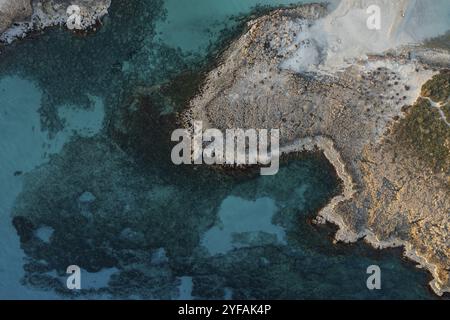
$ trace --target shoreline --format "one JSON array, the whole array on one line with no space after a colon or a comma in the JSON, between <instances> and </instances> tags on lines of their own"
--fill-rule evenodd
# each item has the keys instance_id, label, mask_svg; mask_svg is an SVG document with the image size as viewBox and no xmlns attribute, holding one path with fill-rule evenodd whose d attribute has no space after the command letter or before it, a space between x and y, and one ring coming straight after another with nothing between
<instances>
[{"instance_id":1,"label":"shoreline","mask_svg":"<svg viewBox=\"0 0 450 320\"><path fill-rule=\"evenodd\" d=\"M312 151L316 148L320 150L335 169L338 177L342 181L343 187L343 191L339 194L335 196L321 209L317 213L312 222L318 224L330 223L338 227L338 231L334 234L334 242L354 243L362 239L372 247L379 250L390 248L402 248L403 256L412 262L417 263L415 267L420 267L426 269L431 275L433 279L429 284L434 293L440 297L447 293L450 293L450 287L446 287L440 286L436 279L437 277L437 267L430 263L416 252L408 242L398 239L393 239L389 241L382 241L377 238L374 233L367 229L364 232L357 234L348 228L341 216L335 213L334 208L341 202L347 200L351 200L355 194L353 179L351 175L347 170L339 152L335 147L333 141L329 138L321 136L299 139L291 143L284 146L280 149L281 154L287 154L297 152L307 152Z\"/></svg>"},{"instance_id":2,"label":"shoreline","mask_svg":"<svg viewBox=\"0 0 450 320\"><path fill-rule=\"evenodd\" d=\"M69 31L66 25L68 18L67 9L70 5L78 5L81 9L80 13L81 21L80 29L76 29L72 31L87 31L93 28L95 32L96 27L100 22L101 18L108 14L108 10L111 4L111 0L95 0L89 8L86 3L80 0L71 1L68 5L66 9L59 4L53 4L52 0L41 0L32 3L31 8L32 12L30 18L23 21L12 22L10 26L0 33L0 43L10 44L16 40L22 39L26 37L31 33L38 32L50 27L63 26Z\"/></svg>"},{"instance_id":3,"label":"shoreline","mask_svg":"<svg viewBox=\"0 0 450 320\"><path fill-rule=\"evenodd\" d=\"M355 188L358 184L354 181L362 178L354 172L355 168L347 168L355 165L355 161L349 163L348 159L343 159L346 154L351 160L352 154L344 153L346 152L337 146L333 139L324 134L298 139L291 143L288 143L281 148L281 153L304 152L319 149L320 151L335 169L338 177L343 183L343 190L337 195L332 198L322 209L318 210L315 223L319 224L329 222L338 227L338 231L334 235L335 242L353 243L361 239L363 239L375 249L402 247L403 255L411 261L416 262L430 273L434 278L429 284L434 293L441 296L445 293L450 291L450 287L440 286L437 280L439 277L436 264L431 263L424 256L420 256L409 242L397 239L379 240L375 234L368 227L359 232L352 231L350 226L346 224L343 218L336 210L339 204L348 200L355 199L357 191ZM395 109L393 113L401 119L404 117L404 113L399 109ZM382 129L386 129L388 124L396 123L394 121L383 119L387 122L381 125ZM386 132L382 130L379 133L380 136ZM384 137L379 137L377 143ZM208 78L208 71L205 78ZM40 30L32 30L37 32Z\"/></svg>"},{"instance_id":4,"label":"shoreline","mask_svg":"<svg viewBox=\"0 0 450 320\"><path fill-rule=\"evenodd\" d=\"M423 151L401 152L398 159L395 150L390 149L390 141L397 141L396 149L406 142L391 133L401 123L407 122L407 106L415 106L421 95L422 86L438 74L437 70L446 67L447 52L414 46L399 47L380 54L371 54L356 60L352 66L339 68L330 76L318 66L316 75L303 76L290 68L278 68L293 53L289 50L299 39L299 33L315 39L303 26L327 15L322 5L305 5L289 10L276 10L267 15L249 22L249 27L220 57L222 63L207 75L203 88L183 114L184 125L188 128L191 120L200 120L215 128L280 128L282 153L320 149L335 169L343 184L343 191L317 213L316 223L331 222L339 228L334 237L336 241L351 243L363 238L374 248L403 247L404 256L427 269L433 277L430 286L439 297L449 291L445 245L447 221L445 215L447 203L437 175L417 168L417 159ZM440 223L444 229L435 231L432 223ZM437 195L443 203L436 204L433 200ZM415 220L424 222L415 225ZM424 255L417 252L420 247ZM305 62L299 58L298 64Z\"/></svg>"}]
</instances>

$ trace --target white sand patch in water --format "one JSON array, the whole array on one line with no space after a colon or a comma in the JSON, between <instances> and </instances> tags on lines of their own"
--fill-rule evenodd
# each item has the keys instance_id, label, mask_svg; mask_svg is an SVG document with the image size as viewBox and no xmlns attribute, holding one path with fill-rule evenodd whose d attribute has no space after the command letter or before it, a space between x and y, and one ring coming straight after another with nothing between
<instances>
[{"instance_id":1,"label":"white sand patch in water","mask_svg":"<svg viewBox=\"0 0 450 320\"><path fill-rule=\"evenodd\" d=\"M50 227L46 226L42 226L44 227L41 227L35 231L35 236L39 238L41 240L46 243L49 243L52 235L53 235L54 231L54 229Z\"/></svg>"},{"instance_id":2,"label":"white sand patch in water","mask_svg":"<svg viewBox=\"0 0 450 320\"><path fill-rule=\"evenodd\" d=\"M176 300L192 300L193 298L192 294L193 286L193 281L192 277L188 276L179 277L180 283L178 287L178 297L176 297Z\"/></svg>"},{"instance_id":3,"label":"white sand patch in water","mask_svg":"<svg viewBox=\"0 0 450 320\"><path fill-rule=\"evenodd\" d=\"M220 225L216 225L206 232L202 240L202 244L208 251L212 255L226 253L233 249L255 245L258 243L259 235L263 234L272 236L273 242L285 244L285 231L280 227L273 224L272 221L273 216L277 211L277 207L273 199L266 197L260 198L255 201L250 201L234 196L228 196L222 203L219 211ZM247 243L237 240L236 236L246 235Z\"/></svg>"},{"instance_id":4,"label":"white sand patch in water","mask_svg":"<svg viewBox=\"0 0 450 320\"><path fill-rule=\"evenodd\" d=\"M80 284L81 290L87 290L91 289L96 290L108 287L108 284L111 279L111 276L119 272L119 269L112 267L114 268L104 268L97 272L88 272L87 270L80 268ZM66 285L67 281L71 274L67 274L67 276L61 276L56 273L56 271L47 272L47 275L59 279L60 282ZM98 297L98 299L103 299L102 297Z\"/></svg>"},{"instance_id":5,"label":"white sand patch in water","mask_svg":"<svg viewBox=\"0 0 450 320\"><path fill-rule=\"evenodd\" d=\"M58 115L64 122L64 128L63 132L65 135L75 133L84 137L89 137L94 135L103 127L104 112L104 108L102 99L94 96L89 96L92 106L86 109L82 109L78 106L68 105L62 106L58 108Z\"/></svg>"},{"instance_id":6,"label":"white sand patch in water","mask_svg":"<svg viewBox=\"0 0 450 320\"><path fill-rule=\"evenodd\" d=\"M11 210L15 199L21 191L23 186L23 176L15 173L26 173L47 162L50 155L60 152L65 143L69 141L74 133L80 131L80 134L93 134L101 130L103 103L95 98L94 109L93 113L88 113L84 110L78 118L75 113L71 115L75 121L67 121L65 129L57 134L54 139L50 139L48 133L42 130L39 113L42 93L39 88L32 82L15 77L0 78L0 148L1 152L0 163L0 232L1 236L0 257L0 299L34 299L57 298L55 294L24 287L19 283L24 274L23 267L23 260L25 256L20 246L19 238L12 224L11 217ZM86 120L86 126L80 125ZM92 115L94 120L88 120ZM68 113L62 111L63 115Z\"/></svg>"}]
</instances>

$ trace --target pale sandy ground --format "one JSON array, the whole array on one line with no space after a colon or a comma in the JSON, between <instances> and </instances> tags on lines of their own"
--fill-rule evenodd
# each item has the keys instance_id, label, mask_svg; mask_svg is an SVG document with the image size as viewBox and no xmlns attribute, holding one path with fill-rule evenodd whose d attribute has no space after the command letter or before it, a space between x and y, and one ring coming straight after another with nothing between
<instances>
[{"instance_id":1,"label":"pale sandy ground","mask_svg":"<svg viewBox=\"0 0 450 320\"><path fill-rule=\"evenodd\" d=\"M299 46L283 64L284 68L299 72L320 70L326 72L332 72L347 66L357 59L365 58L369 54L378 54L403 45L418 44L427 39L445 34L450 28L450 1L446 0L342 0L333 12L310 27L301 26L302 32L298 33L297 41L291 47ZM370 30L367 25L367 20L372 15L366 11L372 4L380 8L380 30Z\"/></svg>"}]
</instances>

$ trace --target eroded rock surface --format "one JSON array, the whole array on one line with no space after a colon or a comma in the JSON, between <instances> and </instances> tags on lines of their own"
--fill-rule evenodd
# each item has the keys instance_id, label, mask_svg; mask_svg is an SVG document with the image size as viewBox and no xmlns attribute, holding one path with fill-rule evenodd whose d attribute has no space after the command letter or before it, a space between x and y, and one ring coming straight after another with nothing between
<instances>
[{"instance_id":1,"label":"eroded rock surface","mask_svg":"<svg viewBox=\"0 0 450 320\"><path fill-rule=\"evenodd\" d=\"M405 246L406 255L426 267L435 276L431 286L438 295L450 289L449 271L450 265L450 129L447 124L444 110L441 114L435 104L445 109L449 96L448 53L419 50L421 58L412 59L411 49L404 48L393 51L386 55L373 56L331 73L295 73L282 67L298 46L305 46L305 53L310 43L298 41L298 34L305 31L308 25L326 14L326 8L320 5L307 5L292 9L281 9L250 22L246 33L236 40L222 56L220 65L210 72L200 94L191 101L191 107L184 115L185 126L189 126L192 120L200 120L214 128L280 128L282 148L287 152L317 147L323 150L340 175L345 185L344 192L319 213L318 222L330 221L339 225L340 229L336 235L337 240L351 242L364 238L376 247ZM316 61L321 61L320 51Z\"/></svg>"},{"instance_id":2,"label":"eroded rock surface","mask_svg":"<svg viewBox=\"0 0 450 320\"><path fill-rule=\"evenodd\" d=\"M22 21L31 17L32 9L30 0L0 0L0 33L2 33L15 22Z\"/></svg>"},{"instance_id":3,"label":"eroded rock surface","mask_svg":"<svg viewBox=\"0 0 450 320\"><path fill-rule=\"evenodd\" d=\"M86 29L96 24L100 18L106 14L112 0L0 0L0 41L9 43L18 38L23 38L28 33L32 31L40 30L46 27L65 24L70 16L70 10L67 10L72 6L78 6L76 12L80 17L80 23L77 29Z\"/></svg>"}]
</instances>

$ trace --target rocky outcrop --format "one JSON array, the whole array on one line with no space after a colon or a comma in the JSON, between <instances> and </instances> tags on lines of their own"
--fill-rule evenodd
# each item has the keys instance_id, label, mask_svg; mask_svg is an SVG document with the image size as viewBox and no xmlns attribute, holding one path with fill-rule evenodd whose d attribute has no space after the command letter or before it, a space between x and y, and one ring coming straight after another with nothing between
<instances>
[{"instance_id":1,"label":"rocky outcrop","mask_svg":"<svg viewBox=\"0 0 450 320\"><path fill-rule=\"evenodd\" d=\"M23 21L30 18L32 13L31 0L0 0L0 34L4 32L8 28L15 22Z\"/></svg>"},{"instance_id":2,"label":"rocky outcrop","mask_svg":"<svg viewBox=\"0 0 450 320\"><path fill-rule=\"evenodd\" d=\"M92 27L98 22L100 18L106 14L112 0L1 0L0 13L0 41L9 43L18 38L23 38L29 32L43 29L50 26L61 25L66 25L72 14L79 16L75 29L83 30Z\"/></svg>"},{"instance_id":3,"label":"rocky outcrop","mask_svg":"<svg viewBox=\"0 0 450 320\"><path fill-rule=\"evenodd\" d=\"M431 92L447 89L449 80L445 72L439 74L430 68L434 55L432 50L420 49L422 59L413 58L412 49L404 48L393 51L386 55L373 56L331 73L296 73L280 67L288 56L300 45L309 45L298 41L297 35L315 20L326 14L326 7L319 5L307 5L292 9L281 9L250 22L247 31L224 52L218 67L210 72L200 93L191 102L190 107L183 116L184 125L189 126L192 120L199 120L213 128L279 128L282 148L286 152L316 148L322 149L344 183L344 191L318 214L317 222L329 221L338 224L340 229L336 235L336 241L352 242L363 238L376 247L404 246L406 255L428 269L435 276L431 286L438 295L449 290L450 245L450 130L437 110L419 96L429 94L426 88L432 86ZM441 57L435 68L443 68ZM438 95L448 97L450 92ZM440 56L449 53L439 51ZM447 101L435 101L443 104Z\"/></svg>"}]
</instances>

